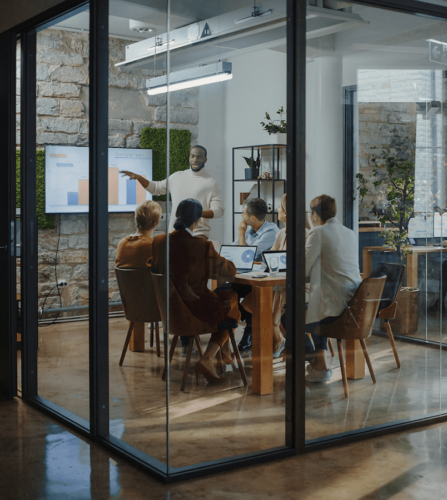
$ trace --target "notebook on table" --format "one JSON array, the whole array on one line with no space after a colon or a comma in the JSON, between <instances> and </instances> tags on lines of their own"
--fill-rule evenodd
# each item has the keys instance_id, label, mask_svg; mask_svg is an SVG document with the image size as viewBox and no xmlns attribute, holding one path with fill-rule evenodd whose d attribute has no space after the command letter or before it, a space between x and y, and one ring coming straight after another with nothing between
<instances>
[{"instance_id":1,"label":"notebook on table","mask_svg":"<svg viewBox=\"0 0 447 500\"><path fill-rule=\"evenodd\" d=\"M247 273L252 271L257 248L257 246L224 245L222 245L220 251L220 255L226 259L234 263L236 267L238 275L239 274Z\"/></svg>"}]
</instances>

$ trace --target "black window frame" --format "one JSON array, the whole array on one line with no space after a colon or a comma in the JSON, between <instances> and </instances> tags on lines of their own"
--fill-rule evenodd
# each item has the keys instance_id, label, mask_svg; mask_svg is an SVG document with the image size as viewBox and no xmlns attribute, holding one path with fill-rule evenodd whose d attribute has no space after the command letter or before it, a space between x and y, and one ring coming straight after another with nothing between
<instances>
[{"instance_id":1,"label":"black window frame","mask_svg":"<svg viewBox=\"0 0 447 500\"><path fill-rule=\"evenodd\" d=\"M287 171L288 187L293 190L287 200L287 209L293 216L296 223L288 227L288 261L292 263L287 276L287 330L297 332L287 344L286 369L286 417L285 446L177 469L169 468L109 434L108 381L108 272L107 268L108 234L107 190L100 187L107 186L108 74L108 1L94 0L89 2L68 0L2 35L6 41L0 50L0 59L6 63L0 103L9 111L1 117L1 140L8 153L8 215L11 222L15 221L15 113L11 106L15 98L15 41L20 37L22 49L21 145L22 185L27 194L35 192L36 111L35 94L36 70L36 33L38 29L65 14L69 14L86 5L90 6L90 91L89 95L90 121L89 134L90 152L89 269L90 422L82 419L38 395L37 375L37 224L35 195L22 197L22 288L27 291L22 298L24 337L22 344L22 397L24 401L150 474L168 483L326 448L447 420L447 411L312 440L306 442L305 433L304 325L305 321L304 293L305 271L305 197L300 195L305 185L306 67L306 2L293 0L287 1L287 92L288 124ZM0 389L5 397L14 398L15 314L15 246L10 241L8 249L11 256L8 269L10 292L7 301L9 331L0 330L0 354L5 347L7 355L2 354L1 363L6 358L8 374L0 370ZM447 7L409 0L368 0L351 2L373 7L433 17L447 21Z\"/></svg>"}]
</instances>

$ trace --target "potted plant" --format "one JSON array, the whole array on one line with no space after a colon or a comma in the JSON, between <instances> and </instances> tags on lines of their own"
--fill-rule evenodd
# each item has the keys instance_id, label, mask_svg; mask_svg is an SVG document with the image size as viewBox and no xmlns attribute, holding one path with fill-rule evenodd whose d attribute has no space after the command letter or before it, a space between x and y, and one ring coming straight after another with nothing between
<instances>
[{"instance_id":1,"label":"potted plant","mask_svg":"<svg viewBox=\"0 0 447 500\"><path fill-rule=\"evenodd\" d=\"M245 179L249 180L253 179L257 179L259 175L259 170L261 162L261 159L259 150L258 149L258 154L256 159L253 157L247 157L243 156L243 157L249 167L245 169Z\"/></svg>"},{"instance_id":2,"label":"potted plant","mask_svg":"<svg viewBox=\"0 0 447 500\"><path fill-rule=\"evenodd\" d=\"M397 159L391 155L390 147L384 147L380 156L373 156L372 160L374 167L370 184L363 174L359 173L356 176L358 183L357 187L362 203L366 195L373 195L375 199L371 202L372 206L371 212L383 225L385 229L379 235L385 239L385 245L395 249L397 257L399 263L405 263L407 254L412 252L407 246L408 238L408 228L410 220L414 214L415 163L411 161ZM397 334L413 334L417 332L418 324L418 302L419 290L407 287L402 287L397 296L398 307L395 320L390 321L393 331ZM371 189L371 183L375 189Z\"/></svg>"},{"instance_id":3,"label":"potted plant","mask_svg":"<svg viewBox=\"0 0 447 500\"><path fill-rule=\"evenodd\" d=\"M264 130L268 132L270 136L273 134L277 144L287 144L287 125L285 120L283 117L286 113L283 106L276 112L280 117L278 120L272 120L270 116L266 111L265 117L268 122L260 122Z\"/></svg>"}]
</instances>

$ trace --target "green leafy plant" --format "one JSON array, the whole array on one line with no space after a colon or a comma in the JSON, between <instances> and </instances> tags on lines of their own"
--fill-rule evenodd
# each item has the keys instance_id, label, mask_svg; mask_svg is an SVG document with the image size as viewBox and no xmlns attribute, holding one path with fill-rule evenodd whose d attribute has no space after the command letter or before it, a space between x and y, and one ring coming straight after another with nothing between
<instances>
[{"instance_id":1,"label":"green leafy plant","mask_svg":"<svg viewBox=\"0 0 447 500\"><path fill-rule=\"evenodd\" d=\"M414 216L414 194L415 166L414 162L398 160L391 155L390 147L384 147L380 156L374 156L372 160L375 166L372 177L370 181L375 188L383 187L380 194L371 191L369 182L360 172L356 175L358 182L357 188L362 204L366 194L374 195L375 199L372 203L371 213L384 225L385 229L380 235L384 238L387 245L395 249L400 262L411 251L406 248L409 221ZM390 224L392 228L386 228L385 224Z\"/></svg>"},{"instance_id":2,"label":"green leafy plant","mask_svg":"<svg viewBox=\"0 0 447 500\"><path fill-rule=\"evenodd\" d=\"M277 133L287 133L287 125L285 119L282 118L286 113L283 106L276 112L280 116L280 120L272 120L270 116L266 111L265 117L269 122L259 122L263 126L263 130L268 131L269 135Z\"/></svg>"},{"instance_id":3,"label":"green leafy plant","mask_svg":"<svg viewBox=\"0 0 447 500\"><path fill-rule=\"evenodd\" d=\"M243 156L244 160L245 160L248 167L253 169L253 168L258 170L260 168L261 160L260 153L258 149L258 154L256 159L253 157L247 157Z\"/></svg>"},{"instance_id":4,"label":"green leafy plant","mask_svg":"<svg viewBox=\"0 0 447 500\"><path fill-rule=\"evenodd\" d=\"M167 128L157 128L147 127L142 130L140 142L141 148L153 150L153 180L158 181L167 178L167 157L166 153L167 147ZM170 174L180 171L189 169L189 152L191 145L191 132L187 130L182 130L170 129L170 146L169 150L170 168ZM166 196L157 196L153 200L166 200Z\"/></svg>"},{"instance_id":5,"label":"green leafy plant","mask_svg":"<svg viewBox=\"0 0 447 500\"><path fill-rule=\"evenodd\" d=\"M38 226L39 229L54 229L55 225L55 216L45 214L45 151L36 151L36 206ZM20 165L20 150L16 150L16 207L21 208L21 188Z\"/></svg>"}]
</instances>

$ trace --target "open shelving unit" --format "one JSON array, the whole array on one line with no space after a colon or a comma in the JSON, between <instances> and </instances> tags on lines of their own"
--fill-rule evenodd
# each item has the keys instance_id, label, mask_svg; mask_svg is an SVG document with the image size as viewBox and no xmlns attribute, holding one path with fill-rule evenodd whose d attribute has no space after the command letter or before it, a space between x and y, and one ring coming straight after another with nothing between
<instances>
[{"instance_id":1,"label":"open shelving unit","mask_svg":"<svg viewBox=\"0 0 447 500\"><path fill-rule=\"evenodd\" d=\"M233 240L235 237L235 215L242 214L242 204L239 204L241 208L238 212L235 208L236 194L236 183L251 183L252 186L257 183L257 197L261 198L261 188L264 192L264 186L271 186L269 190L272 208L267 215L266 220L270 220L279 226L279 222L277 218L277 208L280 202L277 198L275 187L281 182L283 188L281 192L281 197L286 191L286 177L285 158L282 158L281 151L286 149L286 144L265 144L259 145L244 146L232 148L232 185L233 229ZM249 179L244 179L244 172L246 164L244 160L243 166L236 165L236 163L243 163L237 161L236 152L249 152L249 155L240 155L254 158L259 152L270 151L272 152L269 156L272 178L266 179ZM259 175L263 172L263 164L266 160L266 154L262 156ZM279 171L279 177L274 176ZM238 190L238 193L244 192Z\"/></svg>"}]
</instances>

